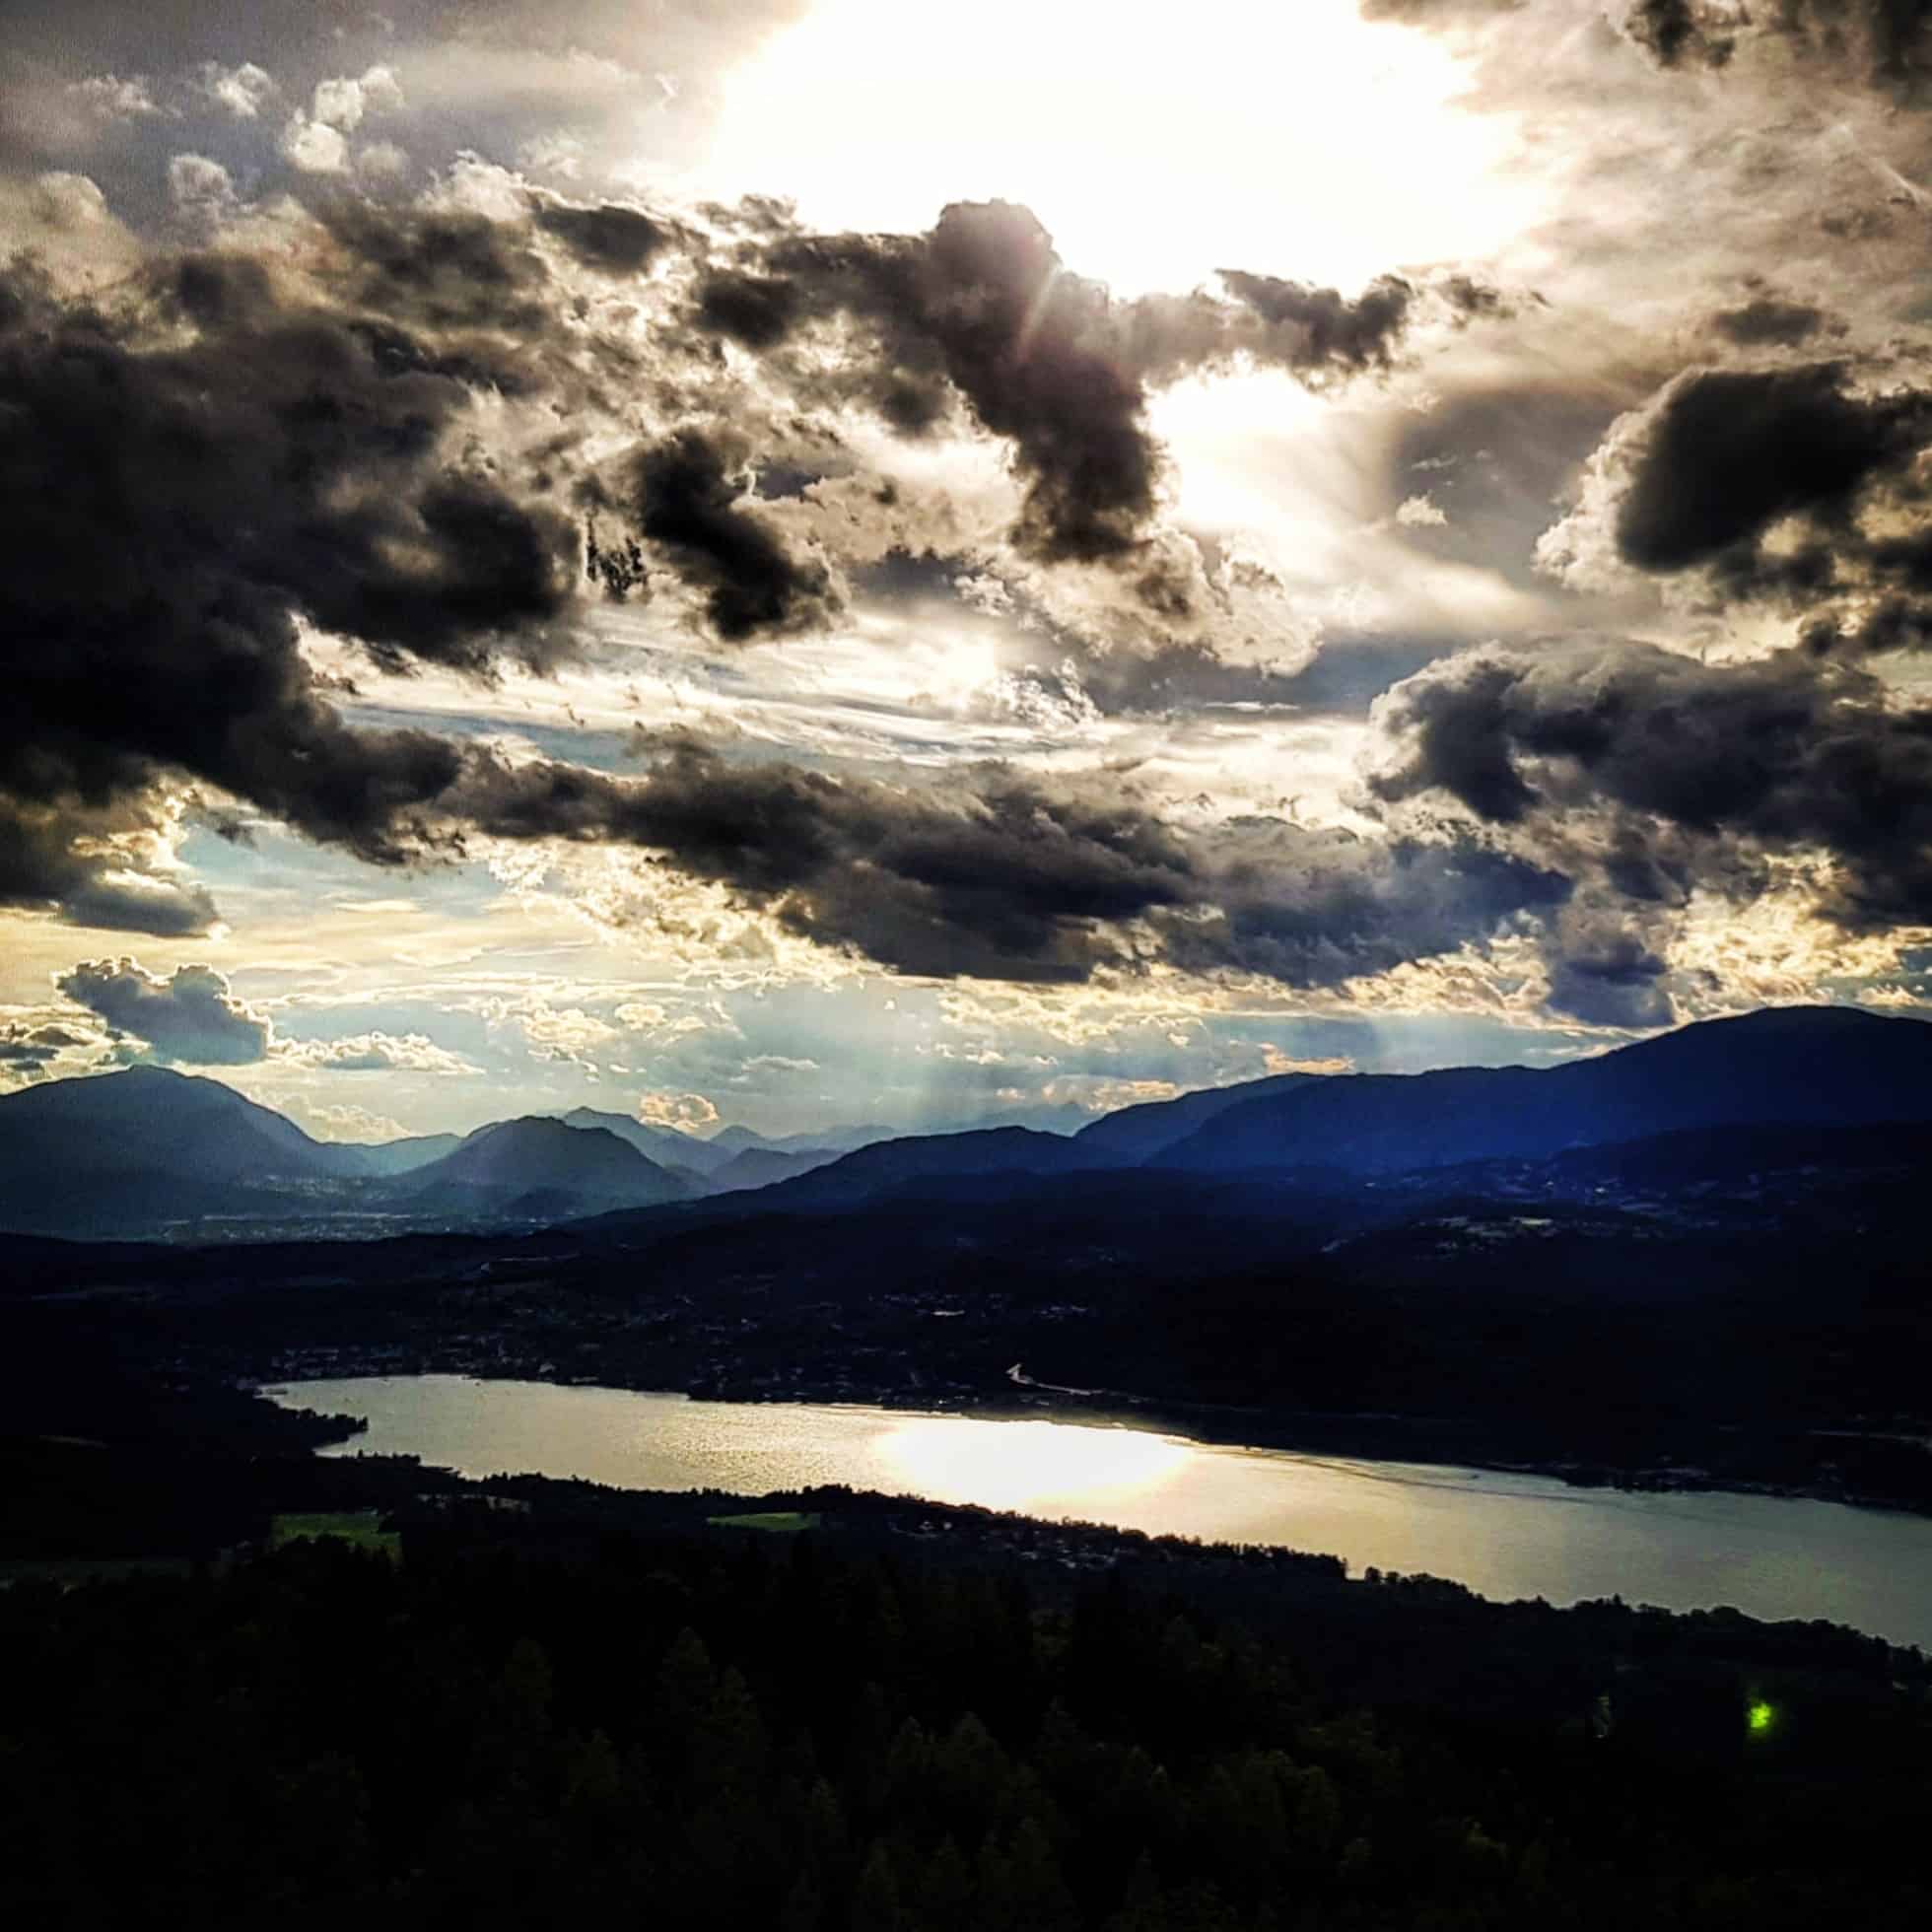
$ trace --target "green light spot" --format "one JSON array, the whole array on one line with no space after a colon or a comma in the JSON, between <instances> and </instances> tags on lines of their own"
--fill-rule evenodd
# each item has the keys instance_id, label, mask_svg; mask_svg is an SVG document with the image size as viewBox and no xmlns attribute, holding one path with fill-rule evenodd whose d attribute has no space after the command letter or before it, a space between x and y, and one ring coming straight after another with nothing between
<instances>
[{"instance_id":1,"label":"green light spot","mask_svg":"<svg viewBox=\"0 0 1932 1932\"><path fill-rule=\"evenodd\" d=\"M1748 1728L1753 1735L1762 1735L1772 1731L1776 1718L1775 1706L1766 1701L1760 1700L1752 1702L1748 1711Z\"/></svg>"}]
</instances>

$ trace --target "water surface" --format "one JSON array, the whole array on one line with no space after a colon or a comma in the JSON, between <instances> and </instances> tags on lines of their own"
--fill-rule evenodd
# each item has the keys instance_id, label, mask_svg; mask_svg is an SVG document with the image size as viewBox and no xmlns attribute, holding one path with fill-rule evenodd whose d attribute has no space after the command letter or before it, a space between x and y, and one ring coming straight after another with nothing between
<instances>
[{"instance_id":1,"label":"water surface","mask_svg":"<svg viewBox=\"0 0 1932 1932\"><path fill-rule=\"evenodd\" d=\"M405 1453L472 1477L527 1473L646 1489L719 1488L749 1496L826 1484L1212 1540L1256 1543L1340 1554L1356 1573L1367 1567L1450 1577L1497 1600L1539 1596L1559 1604L1612 1595L1679 1610L1730 1604L1762 1619L1826 1619L1932 1650L1932 1519L1813 1501L1718 1493L1657 1494L1571 1488L1552 1479L1206 1444L1156 1432L1059 1421L975 1419L862 1407L698 1402L674 1395L434 1375L312 1381L267 1391L279 1401L367 1418L368 1432L328 1453Z\"/></svg>"}]
</instances>

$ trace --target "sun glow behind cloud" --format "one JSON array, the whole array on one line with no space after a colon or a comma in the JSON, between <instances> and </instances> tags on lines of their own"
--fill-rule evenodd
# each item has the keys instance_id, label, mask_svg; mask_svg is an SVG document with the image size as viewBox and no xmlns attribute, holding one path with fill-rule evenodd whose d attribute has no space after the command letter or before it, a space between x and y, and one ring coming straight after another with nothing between
<instances>
[{"instance_id":1,"label":"sun glow behind cloud","mask_svg":"<svg viewBox=\"0 0 1932 1932\"><path fill-rule=\"evenodd\" d=\"M705 175L727 191L767 192L781 181L808 223L918 232L950 200L999 197L1024 202L1044 220L1069 264L1129 294L1192 288L1221 267L1241 266L1353 287L1402 263L1480 258L1502 245L1527 215L1523 185L1505 180L1500 164L1516 138L1510 116L1459 112L1463 68L1431 37L1360 22L1353 0L1307 0L1271 10L1244 0L1201 0L1184 10L1138 0L1107 6L990 0L976 7L910 12L888 0L826 0L795 28L771 39L729 81Z\"/></svg>"}]
</instances>

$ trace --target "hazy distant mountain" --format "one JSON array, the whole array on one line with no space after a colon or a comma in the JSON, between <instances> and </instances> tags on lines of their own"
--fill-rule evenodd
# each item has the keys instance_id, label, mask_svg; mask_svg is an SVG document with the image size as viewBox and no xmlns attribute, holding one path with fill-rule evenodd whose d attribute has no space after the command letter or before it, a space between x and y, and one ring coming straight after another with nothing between
<instances>
[{"instance_id":1,"label":"hazy distant mountain","mask_svg":"<svg viewBox=\"0 0 1932 1932\"><path fill-rule=\"evenodd\" d=\"M774 1146L746 1145L709 1175L707 1185L713 1194L733 1193L759 1189L816 1170L842 1158L839 1150L825 1146L791 1149Z\"/></svg>"},{"instance_id":2,"label":"hazy distant mountain","mask_svg":"<svg viewBox=\"0 0 1932 1932\"><path fill-rule=\"evenodd\" d=\"M409 1199L418 1207L458 1211L465 1208L510 1209L521 1200L530 1218L556 1218L616 1208L656 1206L690 1198L693 1190L609 1130L574 1127L554 1118L526 1117L478 1129L449 1153L410 1176Z\"/></svg>"},{"instance_id":3,"label":"hazy distant mountain","mask_svg":"<svg viewBox=\"0 0 1932 1932\"><path fill-rule=\"evenodd\" d=\"M1150 1157L1164 1166L1217 1173L1313 1164L1356 1172L1396 1172L1499 1158L1545 1158L1570 1149L1699 1128L1771 1124L1847 1126L1932 1119L1932 1025L1837 1007L1767 1009L1745 1017L1700 1023L1595 1058L1549 1069L1455 1069L1410 1075L1327 1075L1222 1109L1186 1138Z\"/></svg>"},{"instance_id":4,"label":"hazy distant mountain","mask_svg":"<svg viewBox=\"0 0 1932 1932\"><path fill-rule=\"evenodd\" d=\"M1299 1086L1323 1075L1288 1073L1228 1086L1192 1091L1168 1100L1142 1103L1107 1114L1080 1130L1076 1137L1089 1149L1104 1150L1125 1164L1137 1164L1181 1141L1210 1120L1236 1106Z\"/></svg>"},{"instance_id":5,"label":"hazy distant mountain","mask_svg":"<svg viewBox=\"0 0 1932 1932\"><path fill-rule=\"evenodd\" d=\"M735 1123L722 1129L704 1143L708 1148L721 1151L727 1159L753 1149L792 1153L825 1152L837 1155L899 1137L903 1131L874 1124L847 1127L828 1127L787 1136L771 1137Z\"/></svg>"},{"instance_id":6,"label":"hazy distant mountain","mask_svg":"<svg viewBox=\"0 0 1932 1932\"><path fill-rule=\"evenodd\" d=\"M347 1233L392 1231L399 1217L556 1219L687 1199L695 1189L607 1132L526 1120L482 1129L470 1136L434 1135L370 1145L316 1140L282 1116L216 1080L142 1066L111 1074L40 1084L0 1098L0 1228L74 1236L150 1236L167 1231L192 1234L219 1220L265 1232L339 1226Z\"/></svg>"},{"instance_id":7,"label":"hazy distant mountain","mask_svg":"<svg viewBox=\"0 0 1932 1932\"><path fill-rule=\"evenodd\" d=\"M353 1149L360 1158L360 1171L372 1176L389 1177L408 1173L448 1154L460 1145L463 1137L453 1133L404 1138L383 1143L365 1143Z\"/></svg>"},{"instance_id":8,"label":"hazy distant mountain","mask_svg":"<svg viewBox=\"0 0 1932 1932\"><path fill-rule=\"evenodd\" d=\"M581 1129L597 1129L613 1134L657 1165L673 1169L681 1169L694 1176L707 1176L731 1156L732 1148L720 1148L716 1140L708 1141L675 1130L652 1126L625 1115L580 1107L560 1117L567 1125Z\"/></svg>"}]
</instances>

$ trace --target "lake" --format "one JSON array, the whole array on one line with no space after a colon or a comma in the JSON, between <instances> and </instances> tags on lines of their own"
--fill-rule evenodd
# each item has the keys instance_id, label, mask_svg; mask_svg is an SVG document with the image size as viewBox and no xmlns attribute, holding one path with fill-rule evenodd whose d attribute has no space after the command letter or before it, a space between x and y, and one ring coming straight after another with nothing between
<instances>
[{"instance_id":1,"label":"lake","mask_svg":"<svg viewBox=\"0 0 1932 1932\"><path fill-rule=\"evenodd\" d=\"M431 1375L310 1381L266 1390L278 1402L366 1418L369 1432L326 1453L409 1454L471 1477L526 1473L644 1489L721 1488L748 1496L828 1484L1209 1540L1263 1544L1342 1555L1356 1573L1368 1567L1452 1578L1493 1599L1541 1596L1557 1605L1612 1595L1678 1610L1730 1604L1762 1620L1825 1619L1932 1651L1932 1518L1813 1501L1719 1493L1633 1493L1569 1487L1552 1479L1436 1466L1346 1460L1203 1443L1152 1431L1041 1419L997 1420L848 1406L713 1403L667 1394Z\"/></svg>"}]
</instances>

